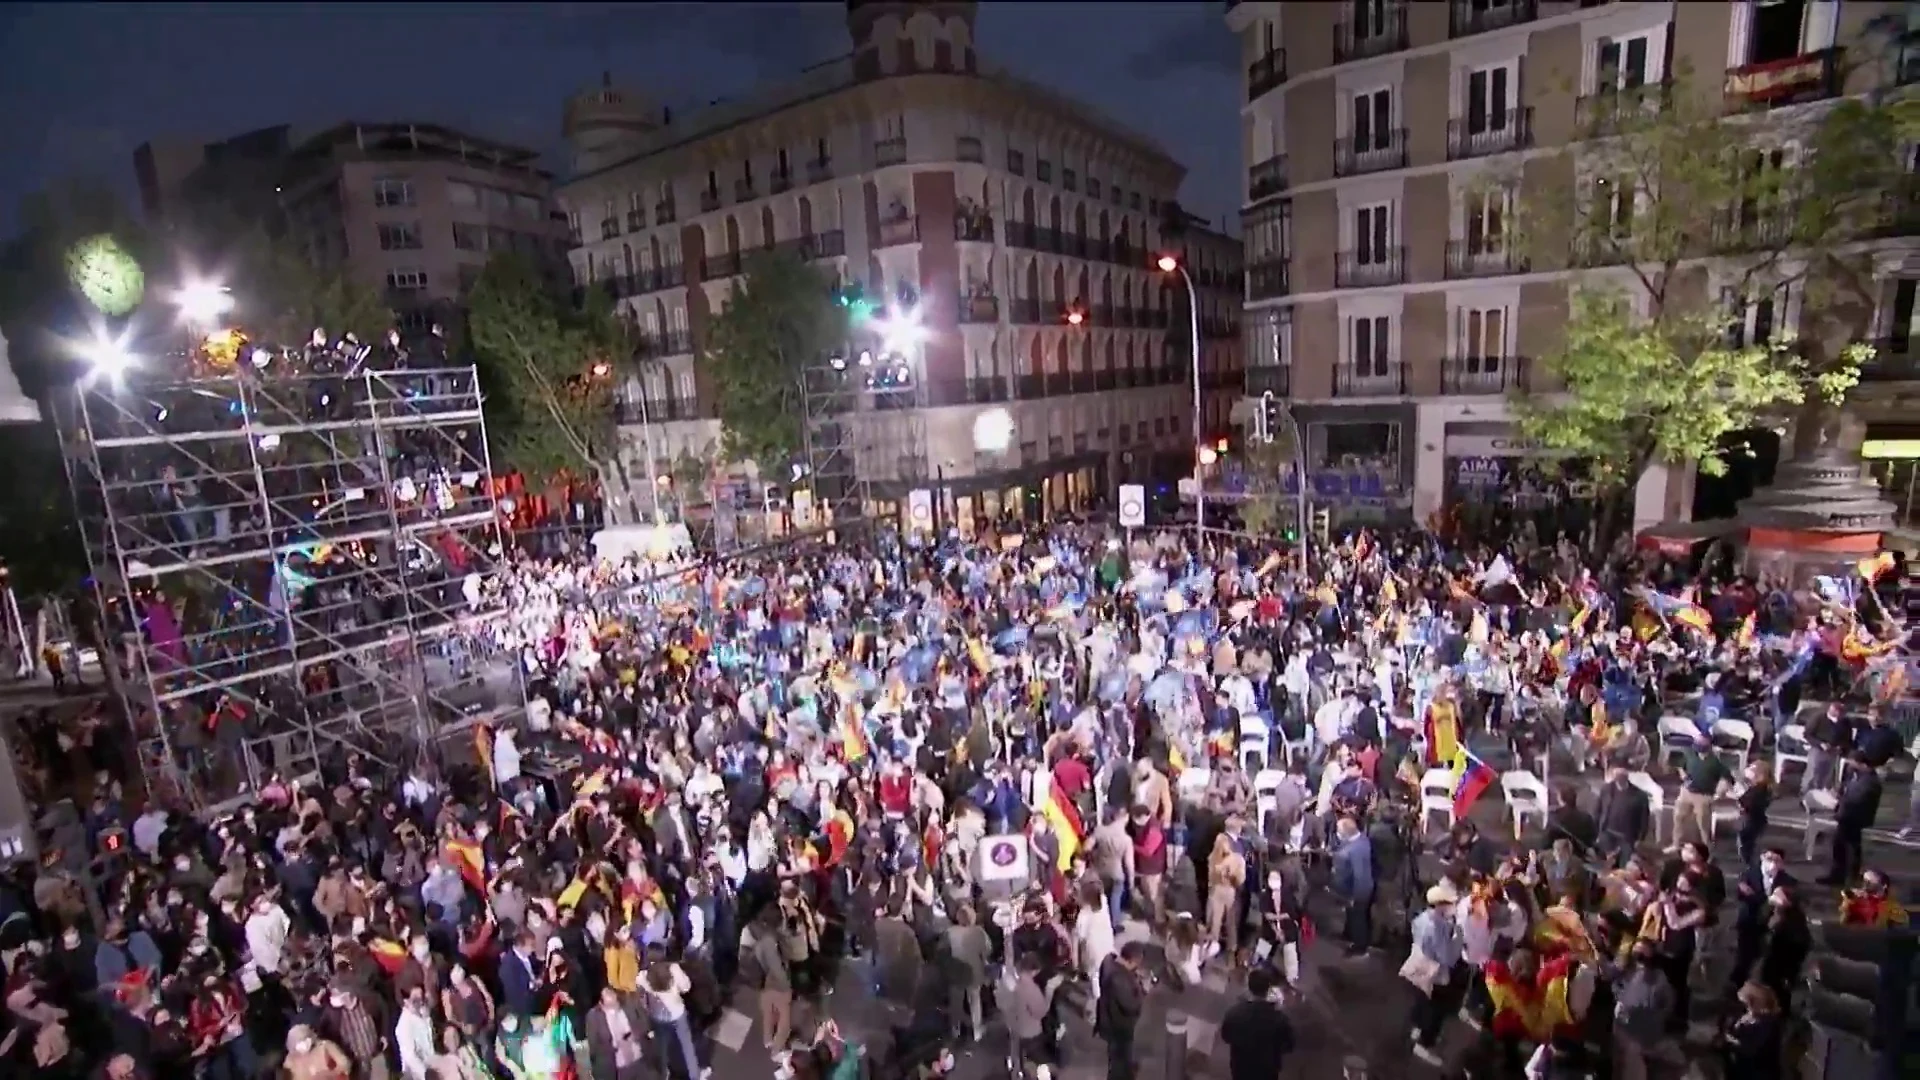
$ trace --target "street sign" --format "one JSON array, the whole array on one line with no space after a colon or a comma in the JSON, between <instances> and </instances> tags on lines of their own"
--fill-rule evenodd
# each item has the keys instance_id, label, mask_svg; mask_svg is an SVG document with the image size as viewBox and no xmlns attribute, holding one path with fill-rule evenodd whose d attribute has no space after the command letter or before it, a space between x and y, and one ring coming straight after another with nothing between
<instances>
[{"instance_id":1,"label":"street sign","mask_svg":"<svg viewBox=\"0 0 1920 1080\"><path fill-rule=\"evenodd\" d=\"M1119 522L1123 527L1132 528L1143 527L1145 523L1145 501L1143 485L1127 484L1119 486Z\"/></svg>"},{"instance_id":2,"label":"street sign","mask_svg":"<svg viewBox=\"0 0 1920 1080\"><path fill-rule=\"evenodd\" d=\"M813 526L814 508L812 493L809 489L797 489L791 492L790 501L793 521L796 528L804 529Z\"/></svg>"},{"instance_id":3,"label":"street sign","mask_svg":"<svg viewBox=\"0 0 1920 1080\"><path fill-rule=\"evenodd\" d=\"M927 489L911 489L908 498L908 516L910 529L923 532L929 532L933 529L932 506L932 492Z\"/></svg>"},{"instance_id":4,"label":"street sign","mask_svg":"<svg viewBox=\"0 0 1920 1080\"><path fill-rule=\"evenodd\" d=\"M1007 882L1024 882L1031 876L1029 843L1024 834L998 834L981 838L976 855L975 880L984 883Z\"/></svg>"}]
</instances>

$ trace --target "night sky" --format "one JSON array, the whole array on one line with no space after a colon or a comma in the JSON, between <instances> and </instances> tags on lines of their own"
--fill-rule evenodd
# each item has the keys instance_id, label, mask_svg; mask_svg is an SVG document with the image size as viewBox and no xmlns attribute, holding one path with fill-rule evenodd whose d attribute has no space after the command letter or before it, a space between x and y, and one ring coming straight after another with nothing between
<instances>
[{"instance_id":1,"label":"night sky","mask_svg":"<svg viewBox=\"0 0 1920 1080\"><path fill-rule=\"evenodd\" d=\"M21 197L66 178L100 179L132 195L131 151L148 138L178 136L214 139L277 123L294 123L297 135L347 119L436 121L541 149L564 176L559 125L564 97L611 72L615 81L680 110L735 95L849 51L842 4L111 4L0 4L0 233L11 234ZM1217 3L1180 3L981 3L976 30L982 59L1054 87L1155 139L1189 170L1181 201L1217 223L1240 206L1237 49Z\"/></svg>"}]
</instances>

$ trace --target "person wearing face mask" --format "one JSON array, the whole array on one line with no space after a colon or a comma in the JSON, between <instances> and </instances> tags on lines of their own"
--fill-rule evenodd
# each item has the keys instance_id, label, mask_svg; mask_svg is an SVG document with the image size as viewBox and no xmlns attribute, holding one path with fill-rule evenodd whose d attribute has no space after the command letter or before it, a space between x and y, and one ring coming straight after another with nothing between
<instances>
[{"instance_id":1,"label":"person wearing face mask","mask_svg":"<svg viewBox=\"0 0 1920 1080\"><path fill-rule=\"evenodd\" d=\"M1260 939L1265 948L1267 961L1277 967L1286 986L1297 987L1300 979L1299 945L1303 928L1305 887L1303 882L1290 882L1277 864L1269 864L1274 866L1267 874L1264 889L1259 893L1257 901L1260 918Z\"/></svg>"},{"instance_id":2,"label":"person wearing face mask","mask_svg":"<svg viewBox=\"0 0 1920 1080\"><path fill-rule=\"evenodd\" d=\"M188 1009L187 1028L203 1075L211 1080L250 1080L259 1072L259 1058L245 1027L246 999L233 984L221 977L207 976Z\"/></svg>"},{"instance_id":3,"label":"person wearing face mask","mask_svg":"<svg viewBox=\"0 0 1920 1080\"><path fill-rule=\"evenodd\" d=\"M1648 796L1632 785L1626 768L1614 767L1609 770L1608 782L1601 792L1594 816L1598 834L1594 849L1611 864L1617 865L1633 852L1645 838L1652 819L1651 805Z\"/></svg>"},{"instance_id":4,"label":"person wearing face mask","mask_svg":"<svg viewBox=\"0 0 1920 1080\"><path fill-rule=\"evenodd\" d=\"M1776 847L1762 851L1758 861L1741 874L1735 886L1736 912L1734 922L1735 945L1733 966L1730 975L1730 988L1736 990L1747 981L1754 965L1763 953L1771 914L1770 899L1776 890L1794 888L1798 882L1785 870L1785 853Z\"/></svg>"},{"instance_id":5,"label":"person wearing face mask","mask_svg":"<svg viewBox=\"0 0 1920 1080\"><path fill-rule=\"evenodd\" d=\"M291 1080L352 1080L352 1062L343 1049L331 1041L319 1037L311 1028L304 1025L297 1025L289 1031L286 1044L287 1052L283 1064Z\"/></svg>"},{"instance_id":6,"label":"person wearing face mask","mask_svg":"<svg viewBox=\"0 0 1920 1080\"><path fill-rule=\"evenodd\" d=\"M366 998L345 983L336 981L328 988L323 1014L325 1034L349 1054L357 1067L359 1075L368 1080L387 1080L389 1073L385 1049L388 1041L383 1034L387 1027L385 1017L374 1012Z\"/></svg>"},{"instance_id":7,"label":"person wearing face mask","mask_svg":"<svg viewBox=\"0 0 1920 1080\"><path fill-rule=\"evenodd\" d=\"M393 1039L398 1051L402 1074L405 1080L431 1080L431 1067L437 1055L431 1006L424 991L416 990L405 1000L394 1031Z\"/></svg>"}]
</instances>

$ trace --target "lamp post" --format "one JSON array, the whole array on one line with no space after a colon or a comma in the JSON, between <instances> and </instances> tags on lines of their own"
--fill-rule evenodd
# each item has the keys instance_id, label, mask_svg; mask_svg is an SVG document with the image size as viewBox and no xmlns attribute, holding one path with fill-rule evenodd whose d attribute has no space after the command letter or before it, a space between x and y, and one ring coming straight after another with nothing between
<instances>
[{"instance_id":1,"label":"lamp post","mask_svg":"<svg viewBox=\"0 0 1920 1080\"><path fill-rule=\"evenodd\" d=\"M1204 486L1200 472L1198 452L1201 436L1201 342L1199 330L1197 294L1193 280L1184 265L1174 255L1162 255L1157 262L1158 268L1164 273L1178 273L1185 285L1189 302L1189 325L1192 356L1191 386L1192 390L1192 459L1194 464L1196 523L1196 541L1204 536L1205 520Z\"/></svg>"}]
</instances>

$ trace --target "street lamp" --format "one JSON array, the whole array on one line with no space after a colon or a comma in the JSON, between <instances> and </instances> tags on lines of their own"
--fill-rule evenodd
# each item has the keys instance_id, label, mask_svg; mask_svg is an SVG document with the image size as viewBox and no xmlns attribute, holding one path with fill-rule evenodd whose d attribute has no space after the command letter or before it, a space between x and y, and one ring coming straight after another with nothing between
<instances>
[{"instance_id":1,"label":"street lamp","mask_svg":"<svg viewBox=\"0 0 1920 1080\"><path fill-rule=\"evenodd\" d=\"M1187 270L1174 255L1168 254L1158 258L1157 266L1163 273L1178 274L1186 286L1189 304L1189 323L1192 358L1192 444L1197 447L1202 436L1201 427L1202 402L1201 397L1201 343L1198 318L1198 300L1194 282ZM1197 464L1194 470L1196 521L1196 541L1204 536L1205 520L1204 489Z\"/></svg>"}]
</instances>

